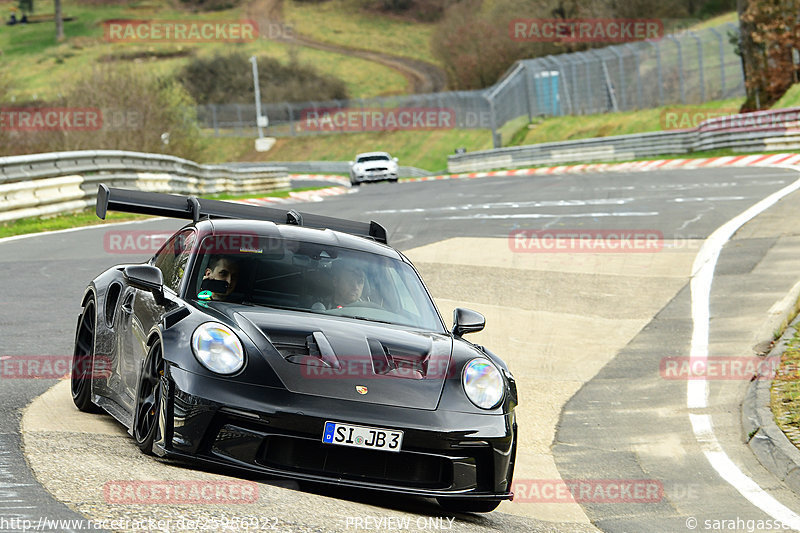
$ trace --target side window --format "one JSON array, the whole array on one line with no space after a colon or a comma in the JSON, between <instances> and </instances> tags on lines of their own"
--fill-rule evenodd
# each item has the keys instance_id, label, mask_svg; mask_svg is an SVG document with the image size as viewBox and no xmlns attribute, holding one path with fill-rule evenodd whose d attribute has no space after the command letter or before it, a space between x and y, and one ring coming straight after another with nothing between
<instances>
[{"instance_id":1,"label":"side window","mask_svg":"<svg viewBox=\"0 0 800 533\"><path fill-rule=\"evenodd\" d=\"M188 229L172 237L158 253L155 258L154 265L161 270L164 280L164 284L177 293L189 258L195 241L195 231Z\"/></svg>"}]
</instances>

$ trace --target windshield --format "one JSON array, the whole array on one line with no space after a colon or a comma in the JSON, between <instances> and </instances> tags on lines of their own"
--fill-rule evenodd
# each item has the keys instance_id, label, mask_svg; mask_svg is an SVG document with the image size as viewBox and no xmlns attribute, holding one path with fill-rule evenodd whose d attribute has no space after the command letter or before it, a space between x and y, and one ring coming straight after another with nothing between
<instances>
[{"instance_id":1,"label":"windshield","mask_svg":"<svg viewBox=\"0 0 800 533\"><path fill-rule=\"evenodd\" d=\"M401 260L339 247L250 235L245 246L228 247L220 254L220 235L204 239L200 246L188 297L197 300L214 300L292 310L441 331L442 325L431 299L413 268ZM226 240L239 242L241 236L231 236Z\"/></svg>"},{"instance_id":2,"label":"windshield","mask_svg":"<svg viewBox=\"0 0 800 533\"><path fill-rule=\"evenodd\" d=\"M391 158L385 155L375 155L373 156L367 156L358 158L357 162L361 163L365 162L374 161L387 161Z\"/></svg>"}]
</instances>

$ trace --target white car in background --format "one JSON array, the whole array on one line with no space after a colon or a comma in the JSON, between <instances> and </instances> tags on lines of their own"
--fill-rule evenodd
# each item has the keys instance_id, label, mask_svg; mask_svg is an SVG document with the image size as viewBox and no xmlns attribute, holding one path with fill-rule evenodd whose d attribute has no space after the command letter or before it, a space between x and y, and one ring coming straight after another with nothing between
<instances>
[{"instance_id":1,"label":"white car in background","mask_svg":"<svg viewBox=\"0 0 800 533\"><path fill-rule=\"evenodd\" d=\"M397 182L398 178L398 159L385 152L370 152L357 155L354 161L350 161L350 177L351 185L357 186L364 182L382 181L387 180L393 182Z\"/></svg>"}]
</instances>

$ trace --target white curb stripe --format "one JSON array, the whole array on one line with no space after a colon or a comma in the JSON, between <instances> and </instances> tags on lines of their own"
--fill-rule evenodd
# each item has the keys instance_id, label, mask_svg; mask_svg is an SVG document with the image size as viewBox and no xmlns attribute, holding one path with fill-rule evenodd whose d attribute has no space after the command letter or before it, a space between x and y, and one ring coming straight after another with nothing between
<instances>
[{"instance_id":1,"label":"white curb stripe","mask_svg":"<svg viewBox=\"0 0 800 533\"><path fill-rule=\"evenodd\" d=\"M690 352L690 359L706 359L708 355L710 312L710 293L716 264L723 247L738 229L788 195L800 189L800 177L795 182L770 195L749 208L714 231L704 242L694 261L690 286L693 327ZM711 414L688 414L695 436L711 466L717 471L719 475L749 501L773 518L792 528L800 530L800 516L767 493L754 481L742 472L723 450L714 433ZM708 407L708 382L704 378L687 382L687 408L692 409L704 409ZM800 168L774 164L773 167L788 168L800 172ZM761 156L749 156L737 162L748 159L752 162Z\"/></svg>"}]
</instances>

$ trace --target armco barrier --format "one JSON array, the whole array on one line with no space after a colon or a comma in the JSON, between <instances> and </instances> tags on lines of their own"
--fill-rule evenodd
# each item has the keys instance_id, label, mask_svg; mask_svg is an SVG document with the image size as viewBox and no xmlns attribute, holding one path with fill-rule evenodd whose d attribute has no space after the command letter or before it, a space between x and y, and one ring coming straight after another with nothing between
<instances>
[{"instance_id":1,"label":"armco barrier","mask_svg":"<svg viewBox=\"0 0 800 533\"><path fill-rule=\"evenodd\" d=\"M728 148L739 152L792 150L800 148L800 107L725 116L706 120L693 129L654 132L503 148L452 155L448 157L448 169L449 173L476 172L496 169L579 162L628 160L667 154L684 154L693 152Z\"/></svg>"},{"instance_id":2,"label":"armco barrier","mask_svg":"<svg viewBox=\"0 0 800 533\"><path fill-rule=\"evenodd\" d=\"M279 162L270 162L270 164L285 168L292 174L307 174L311 175L318 174L339 174L348 175L350 168L349 162L345 161L281 161ZM431 175L431 172L420 168L405 166L398 167L398 176L402 178L412 177L413 178L427 176ZM225 166L236 168L245 168L251 165L251 163L226 163Z\"/></svg>"},{"instance_id":3,"label":"armco barrier","mask_svg":"<svg viewBox=\"0 0 800 533\"><path fill-rule=\"evenodd\" d=\"M120 151L77 151L5 157L0 157L0 223L27 217L78 211L95 204L98 185L101 181L115 187L181 194L210 194L225 193L234 194L267 192L289 187L289 178L285 168L270 166L253 166L241 169L215 165L204 165L172 156Z\"/></svg>"}]
</instances>

